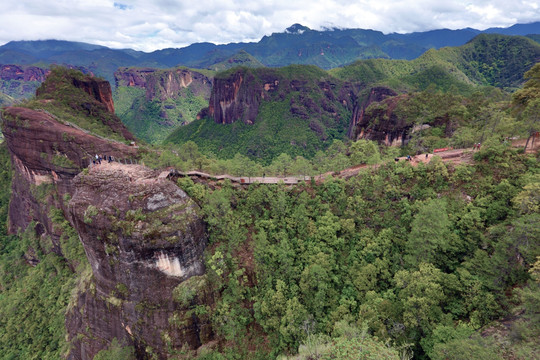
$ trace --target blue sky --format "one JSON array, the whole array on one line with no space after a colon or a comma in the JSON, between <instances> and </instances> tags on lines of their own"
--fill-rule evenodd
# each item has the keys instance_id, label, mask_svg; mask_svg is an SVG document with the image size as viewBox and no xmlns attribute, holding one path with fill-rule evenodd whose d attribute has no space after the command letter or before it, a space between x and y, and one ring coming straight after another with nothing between
<instances>
[{"instance_id":1,"label":"blue sky","mask_svg":"<svg viewBox=\"0 0 540 360\"><path fill-rule=\"evenodd\" d=\"M450 0L444 2L439 0L268 0L261 1L245 0L73 0L3 0L0 15L0 45L12 40L58 39L87 42L117 48L132 48L137 50L148 51L170 47L183 47L195 42L224 43L246 41L258 41L262 36L281 31L295 23L300 23L314 29L325 27L358 28L379 30L385 33L422 31L445 28L456 29L470 27L482 30L491 27L506 27L518 23L528 23L540 20L540 6L538 0L486 0L472 1Z\"/></svg>"}]
</instances>

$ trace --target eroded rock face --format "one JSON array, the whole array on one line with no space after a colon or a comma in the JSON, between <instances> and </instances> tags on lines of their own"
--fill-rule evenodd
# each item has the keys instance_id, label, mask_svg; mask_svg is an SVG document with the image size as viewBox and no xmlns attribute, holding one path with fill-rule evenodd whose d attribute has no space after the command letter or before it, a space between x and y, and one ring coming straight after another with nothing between
<instances>
[{"instance_id":1,"label":"eroded rock face","mask_svg":"<svg viewBox=\"0 0 540 360\"><path fill-rule=\"evenodd\" d=\"M215 123L228 124L240 120L246 123L253 123L258 113L258 109L260 104L263 85L257 82L251 81L245 82L253 86L243 86L245 74L241 72L236 72L232 77L226 78L219 78L214 80L214 87L210 98L209 107L209 115L214 118ZM269 85L267 89L271 89Z\"/></svg>"},{"instance_id":2,"label":"eroded rock face","mask_svg":"<svg viewBox=\"0 0 540 360\"><path fill-rule=\"evenodd\" d=\"M125 165L115 162L89 166L96 154L112 156L117 159L136 159L138 149L118 142L99 137L66 123L45 111L18 107L8 107L2 111L2 127L14 169L14 177L9 212L9 230L12 234L25 229L31 224L43 241L52 240L52 247L47 248L66 258L72 268L76 267L62 251L61 238L63 229L51 220L51 213L66 219L77 232L82 243L91 268L79 285L76 300L66 315L66 328L72 346L68 358L85 360L93 358L99 351L108 347L115 337L122 343L135 346L138 359L148 359L151 351L161 359L167 358L169 349L196 348L213 336L207 319L200 319L187 310L192 306L211 303L206 291L202 254L207 242L204 225L198 214L198 206L179 188L167 179L160 179L154 171L139 165ZM188 304L177 304L173 299L173 288L194 279L201 290ZM107 103L107 96L99 83L70 81L62 83L75 85L92 95L100 109ZM24 257L31 266L39 260L30 248ZM42 89L45 94L59 85L46 82ZM115 124L120 133L125 133L128 139L132 136L122 124ZM57 100L45 98L38 101L48 104ZM80 104L69 104L76 110Z\"/></svg>"},{"instance_id":3,"label":"eroded rock face","mask_svg":"<svg viewBox=\"0 0 540 360\"><path fill-rule=\"evenodd\" d=\"M177 285L191 277L205 274L202 256L206 243L205 227L198 214L199 208L181 189L167 179L158 179L157 174L143 166L108 163L91 168L88 174L80 174L75 179L75 191L69 205L70 219L79 233L93 272L95 288L93 295L87 292L80 295L78 308L85 308L84 313L72 312L67 323L70 335L84 334L85 340L73 339L79 345L71 352L72 359L90 359L115 337L124 342L135 346L140 356L144 359L148 345L162 358L167 358L167 347L180 348L185 344L195 349L211 337L210 326L193 316L185 318L182 325L174 325L169 320L176 311L180 317L185 315L179 305L172 300L172 291Z\"/></svg>"},{"instance_id":4,"label":"eroded rock face","mask_svg":"<svg viewBox=\"0 0 540 360\"><path fill-rule=\"evenodd\" d=\"M375 87L370 90L368 96L362 101L357 104L354 108L348 133L349 137L356 140L360 138L377 141L388 146L399 146L407 141L408 133L412 125L407 124L404 120L398 117L394 112L397 104L400 99L397 93L391 89L383 87ZM369 106L378 103L382 105L379 109L375 109L370 112L366 111Z\"/></svg>"},{"instance_id":5,"label":"eroded rock face","mask_svg":"<svg viewBox=\"0 0 540 360\"><path fill-rule=\"evenodd\" d=\"M105 106L110 113L114 114L114 103L112 97L112 93L110 85L107 81L97 79L93 78L89 78L84 80L73 79L73 85L78 88L83 90L90 95L99 102L105 105Z\"/></svg>"},{"instance_id":6,"label":"eroded rock face","mask_svg":"<svg viewBox=\"0 0 540 360\"><path fill-rule=\"evenodd\" d=\"M24 67L16 65L0 65L0 79L9 81L11 80L28 81L43 82L50 71L46 69L41 68L34 66L26 66Z\"/></svg>"},{"instance_id":7,"label":"eroded rock face","mask_svg":"<svg viewBox=\"0 0 540 360\"><path fill-rule=\"evenodd\" d=\"M256 120L262 102L268 100L283 100L291 93L295 93L295 97L290 100L290 113L298 117L306 120L319 118L323 115L337 120L339 111L344 107L351 111L354 103L355 95L354 86L348 83L334 82L327 80L316 81L303 79L302 75L284 75L273 69L260 69L254 70L239 69L225 76L214 79L214 85L209 103L209 107L201 112L200 116L211 116L216 123L227 124L239 121L252 125ZM320 96L313 96L314 92ZM319 132L314 127L314 132ZM318 98L317 102L312 99Z\"/></svg>"},{"instance_id":8,"label":"eroded rock face","mask_svg":"<svg viewBox=\"0 0 540 360\"><path fill-rule=\"evenodd\" d=\"M157 99L164 101L168 99L174 99L182 95L180 93L181 89L189 88L195 96L202 96L206 99L209 98L212 85L212 80L206 76L198 72L185 69L170 69L166 70L147 68L122 68L115 72L115 78L116 86L132 86L142 88L146 90L146 100L151 101Z\"/></svg>"}]
</instances>

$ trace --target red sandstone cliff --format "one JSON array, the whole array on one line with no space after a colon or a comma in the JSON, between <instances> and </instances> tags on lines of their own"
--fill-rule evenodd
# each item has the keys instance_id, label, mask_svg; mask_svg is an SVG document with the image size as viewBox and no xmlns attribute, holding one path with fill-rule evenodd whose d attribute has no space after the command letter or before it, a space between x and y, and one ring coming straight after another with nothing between
<instances>
[{"instance_id":1,"label":"red sandstone cliff","mask_svg":"<svg viewBox=\"0 0 540 360\"><path fill-rule=\"evenodd\" d=\"M50 71L47 69L40 68L35 66L4 65L3 65L0 65L0 79L8 81L13 80L28 81L43 82Z\"/></svg>"},{"instance_id":2,"label":"red sandstone cliff","mask_svg":"<svg viewBox=\"0 0 540 360\"><path fill-rule=\"evenodd\" d=\"M202 96L208 100L212 86L212 79L198 72L182 68L170 69L165 70L148 68L119 68L115 73L115 78L116 86L140 87L146 90L146 100L149 101L156 99L163 101L181 96L181 90L187 88L191 90L195 96Z\"/></svg>"},{"instance_id":3,"label":"red sandstone cliff","mask_svg":"<svg viewBox=\"0 0 540 360\"><path fill-rule=\"evenodd\" d=\"M401 98L396 92L391 89L383 87L375 87L370 89L367 95L355 105L352 115L348 133L348 137L355 140L361 138L377 141L386 145L401 145L407 141L410 130L412 126L405 121L406 119L401 118L394 113L396 107Z\"/></svg>"},{"instance_id":4,"label":"red sandstone cliff","mask_svg":"<svg viewBox=\"0 0 540 360\"><path fill-rule=\"evenodd\" d=\"M157 178L157 173L142 166L109 163L91 168L87 174L80 174L75 179L73 197L69 204L70 220L78 232L91 266L95 288L94 292L84 291L79 293L77 307L67 314L66 325L74 347L70 354L71 359L90 359L115 337L121 342L135 347L138 358L148 358L147 349L151 349L161 359L168 359L170 349L179 349L186 345L193 349L210 340L212 336L209 320L192 315L185 306L175 302L172 293L175 287L190 277L203 275L205 271L202 259L206 241L204 224L198 214L199 207L179 188L169 180ZM199 303L210 303L202 287L195 301Z\"/></svg>"},{"instance_id":5,"label":"red sandstone cliff","mask_svg":"<svg viewBox=\"0 0 540 360\"><path fill-rule=\"evenodd\" d=\"M202 114L212 117L216 123L227 124L239 121L249 124L254 123L259 113L259 108L263 101L282 101L288 97L290 98L290 113L295 117L310 121L312 129L320 135L323 130L320 123L324 123L325 126L332 127L340 121L339 113L346 109L350 112L354 103L356 90L352 84L341 82L318 73L318 70L308 69L321 76L317 79L311 78L311 74L307 75L289 69L283 70L263 68L253 69L241 68L215 78L209 103L209 107Z\"/></svg>"},{"instance_id":6,"label":"red sandstone cliff","mask_svg":"<svg viewBox=\"0 0 540 360\"><path fill-rule=\"evenodd\" d=\"M43 213L42 208L43 204L32 196L32 187L44 184L54 184L60 198L72 189L71 181L83 168L88 166L95 154L106 154L121 158L132 157L136 156L134 148L120 143L111 142L89 134L82 130L60 122L47 112L19 107L8 107L3 112L2 116L4 120L2 129L11 157L15 175L12 192L12 198L10 202L9 229L12 233L25 229L31 221L36 221L44 226L48 234L55 235L53 227L47 213ZM60 201L53 205L65 210L64 204Z\"/></svg>"}]
</instances>

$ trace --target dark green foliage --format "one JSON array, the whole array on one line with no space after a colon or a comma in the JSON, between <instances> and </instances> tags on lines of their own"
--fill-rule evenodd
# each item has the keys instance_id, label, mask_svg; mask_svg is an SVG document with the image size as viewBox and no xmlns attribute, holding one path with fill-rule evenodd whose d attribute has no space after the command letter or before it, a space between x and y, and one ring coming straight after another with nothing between
<instances>
[{"instance_id":1,"label":"dark green foliage","mask_svg":"<svg viewBox=\"0 0 540 360\"><path fill-rule=\"evenodd\" d=\"M16 101L30 97L34 95L36 90L40 86L40 82L36 81L10 80L0 79L0 105L10 105Z\"/></svg>"},{"instance_id":2,"label":"dark green foliage","mask_svg":"<svg viewBox=\"0 0 540 360\"><path fill-rule=\"evenodd\" d=\"M152 99L148 99L145 89L132 86L118 86L114 94L115 108L116 113L125 125L139 138L149 143L161 143L176 127L185 125L195 120L201 109L208 105L208 94L203 95L204 91L199 89L191 90L198 85L193 84L186 88L181 88L177 93L169 94L156 93ZM148 83L164 81L161 77L163 72L157 71L147 78ZM160 88L155 83L152 88Z\"/></svg>"},{"instance_id":3,"label":"dark green foliage","mask_svg":"<svg viewBox=\"0 0 540 360\"><path fill-rule=\"evenodd\" d=\"M94 360L134 360L135 356L133 347L129 346L122 346L115 337L111 343L108 349L99 351L94 358Z\"/></svg>"},{"instance_id":4,"label":"dark green foliage","mask_svg":"<svg viewBox=\"0 0 540 360\"><path fill-rule=\"evenodd\" d=\"M453 86L457 87L460 91L465 91L473 84L497 86L503 88L517 88L522 82L524 73L532 67L540 55L540 45L527 38L489 34L483 34L475 38L465 45L458 47L449 47L438 50L429 50L416 59L410 61L396 60L369 60L361 61L330 71L340 79L349 80L360 79L368 83L379 83L389 85L393 87L402 87L404 83L416 90L422 90L433 84L440 89L446 90Z\"/></svg>"},{"instance_id":5,"label":"dark green foliage","mask_svg":"<svg viewBox=\"0 0 540 360\"><path fill-rule=\"evenodd\" d=\"M214 71L221 71L240 66L247 67L265 67L262 63L254 57L245 51L242 50L237 53L221 62L212 64L209 68Z\"/></svg>"},{"instance_id":6,"label":"dark green foliage","mask_svg":"<svg viewBox=\"0 0 540 360\"><path fill-rule=\"evenodd\" d=\"M5 142L0 142L0 189L2 189L0 192L0 239L3 239L7 234L7 229L8 209L9 201L11 193L11 181L12 173L11 164L7 147Z\"/></svg>"},{"instance_id":7,"label":"dark green foliage","mask_svg":"<svg viewBox=\"0 0 540 360\"><path fill-rule=\"evenodd\" d=\"M7 359L59 359L67 352L68 346L64 324L65 319L64 315L76 282L76 276L66 262L66 258L74 268L79 264L88 265L77 234L69 225L59 210L50 214L54 222L64 230L60 240L61 248L65 258L47 251L44 239L40 239L36 234L35 223L31 223L25 232L16 236L7 234L7 213L11 184L11 167L6 147L3 143L0 147L0 186L3 190L0 194L0 347L1 357ZM30 261L34 262L34 266L29 265Z\"/></svg>"},{"instance_id":8,"label":"dark green foliage","mask_svg":"<svg viewBox=\"0 0 540 360\"><path fill-rule=\"evenodd\" d=\"M333 332L339 321L344 320L360 327L364 324L381 341L388 341L404 351L413 350L416 358L439 358L460 348L465 355L497 358L500 346L490 340L482 341L475 337L465 340L471 333L506 312L508 304L507 290L528 280L527 270L539 255L537 214L520 214L511 210L513 198L530 199L513 189L523 189L523 180L538 171L538 166L506 147L489 168L482 163L458 170L436 161L424 166L411 167L405 163L391 163L348 180L326 180L322 185L291 188L277 185L253 185L242 191L228 186L206 193L201 204L209 225L211 248L207 261L208 277L217 300L217 307L210 313L219 335L246 357L244 344L262 336L267 338L273 351L271 357L281 353L295 353L301 344L315 344L312 336L333 337L329 359L357 349L372 349L372 356L380 356L382 349L367 343L361 346L350 340L339 340ZM514 167L524 169L519 174L499 172L511 158ZM453 177L475 178L466 182L449 182ZM501 213L494 204L505 203L506 211ZM325 339L316 346L324 354ZM486 184L479 188L470 186L470 182ZM466 202L460 193L471 195L472 199ZM454 328L459 320L467 326ZM225 319L224 313L235 315Z\"/></svg>"}]
</instances>

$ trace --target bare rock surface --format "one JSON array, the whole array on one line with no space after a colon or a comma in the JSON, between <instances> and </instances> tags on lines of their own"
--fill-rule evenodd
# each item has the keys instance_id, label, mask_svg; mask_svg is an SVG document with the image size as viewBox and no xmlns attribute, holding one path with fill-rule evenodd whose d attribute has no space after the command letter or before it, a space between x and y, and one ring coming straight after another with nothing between
<instances>
[{"instance_id":1,"label":"bare rock surface","mask_svg":"<svg viewBox=\"0 0 540 360\"><path fill-rule=\"evenodd\" d=\"M172 294L174 287L191 277L203 275L205 271L202 258L206 243L205 226L198 214L199 206L173 183L165 179L159 179L157 173L143 166L114 163L102 163L79 175L74 179L75 189L73 197L69 204L71 220L78 232L91 265L95 287L94 295L87 292L80 294L78 308L86 309L84 313L72 312L67 323L69 333L74 337L81 333L86 335L72 353L73 359L90 359L114 337L134 346L143 358L149 345L161 358L166 358L167 346L179 348L186 344L191 348L198 348L204 339L209 339L211 335L210 325L188 315L182 326L174 326L168 321L175 312L181 317L187 314L173 299ZM168 345L164 339L169 339Z\"/></svg>"}]
</instances>

